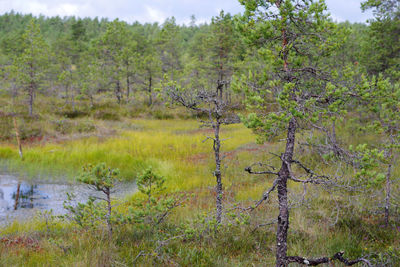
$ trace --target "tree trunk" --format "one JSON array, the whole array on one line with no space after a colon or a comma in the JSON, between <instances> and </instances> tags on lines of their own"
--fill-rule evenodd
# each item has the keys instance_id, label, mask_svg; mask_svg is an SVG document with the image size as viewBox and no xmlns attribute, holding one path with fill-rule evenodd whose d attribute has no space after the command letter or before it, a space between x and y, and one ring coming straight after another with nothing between
<instances>
[{"instance_id":1,"label":"tree trunk","mask_svg":"<svg viewBox=\"0 0 400 267\"><path fill-rule=\"evenodd\" d=\"M33 114L33 110L34 94L34 86L32 83L29 88L29 93L28 91L29 97L29 116L32 116Z\"/></svg>"},{"instance_id":2,"label":"tree trunk","mask_svg":"<svg viewBox=\"0 0 400 267\"><path fill-rule=\"evenodd\" d=\"M390 208L390 204L391 186L391 179L390 181L391 171L392 166L390 163L387 170L386 179L386 188L385 207L385 225L388 226L389 224Z\"/></svg>"},{"instance_id":3,"label":"tree trunk","mask_svg":"<svg viewBox=\"0 0 400 267\"><path fill-rule=\"evenodd\" d=\"M15 198L14 210L17 210L18 206L20 193L20 188L21 184L22 183L18 182L17 189L16 193Z\"/></svg>"},{"instance_id":4,"label":"tree trunk","mask_svg":"<svg viewBox=\"0 0 400 267\"><path fill-rule=\"evenodd\" d=\"M296 127L296 120L293 116L289 122L287 133L287 139L285 151L282 156L282 165L280 170L278 173L278 181L277 186L279 206L279 213L278 218L276 240L277 244L276 257L276 267L283 267L288 265L287 248L287 239L289 224L289 210L288 205L287 182L290 177L290 167L294 151ZM291 80L288 64L288 53L286 47L288 43L287 38L286 29L282 28L281 32L282 36L282 50L283 68L286 74L285 80L290 82ZM276 5L279 9L282 1L277 1Z\"/></svg>"},{"instance_id":5,"label":"tree trunk","mask_svg":"<svg viewBox=\"0 0 400 267\"><path fill-rule=\"evenodd\" d=\"M296 125L296 118L291 118L288 128L286 146L284 154L282 156L282 165L278 174L278 181L277 185L279 205L279 214L278 218L276 240L277 244L276 257L276 266L278 267L287 266L287 239L289 224L289 210L288 205L287 186L287 182L290 177L290 167L293 157L295 141Z\"/></svg>"},{"instance_id":6,"label":"tree trunk","mask_svg":"<svg viewBox=\"0 0 400 267\"><path fill-rule=\"evenodd\" d=\"M386 187L385 194L386 192L385 201L385 225L387 226L389 225L390 209L390 205L391 187L391 171L393 163L393 159L390 159L390 162L387 169L386 178ZM392 157L392 149L390 149L388 157Z\"/></svg>"},{"instance_id":7,"label":"tree trunk","mask_svg":"<svg viewBox=\"0 0 400 267\"><path fill-rule=\"evenodd\" d=\"M113 231L112 227L111 218L111 210L112 212L111 200L110 193L111 195L110 188L107 188L105 192L106 193L107 201L107 223L109 235L111 238L112 234L112 230Z\"/></svg>"},{"instance_id":8,"label":"tree trunk","mask_svg":"<svg viewBox=\"0 0 400 267\"><path fill-rule=\"evenodd\" d=\"M127 88L126 101L127 102L129 101L130 91L130 83L129 74L127 74L126 79Z\"/></svg>"},{"instance_id":9,"label":"tree trunk","mask_svg":"<svg viewBox=\"0 0 400 267\"><path fill-rule=\"evenodd\" d=\"M153 103L152 96L152 75L150 75L149 78L149 87L148 85L149 100L148 104L150 107Z\"/></svg>"},{"instance_id":10,"label":"tree trunk","mask_svg":"<svg viewBox=\"0 0 400 267\"><path fill-rule=\"evenodd\" d=\"M18 147L20 158L23 159L22 145L21 143L19 131L17 123L16 118L17 117L13 116L13 120L14 128L16 136Z\"/></svg>"},{"instance_id":11,"label":"tree trunk","mask_svg":"<svg viewBox=\"0 0 400 267\"><path fill-rule=\"evenodd\" d=\"M65 86L65 101L66 105L68 105L69 99L69 89L68 91L69 88L68 87L70 86L66 85Z\"/></svg>"},{"instance_id":12,"label":"tree trunk","mask_svg":"<svg viewBox=\"0 0 400 267\"><path fill-rule=\"evenodd\" d=\"M118 105L119 104L121 104L121 100L122 98L120 84L119 80L117 80L116 83L115 95L116 95Z\"/></svg>"},{"instance_id":13,"label":"tree trunk","mask_svg":"<svg viewBox=\"0 0 400 267\"><path fill-rule=\"evenodd\" d=\"M220 130L220 123L218 119L214 128L214 133L215 137L213 147L215 155L215 159L216 167L214 174L215 175L217 184L216 189L216 219L218 224L220 224L222 219L222 211L223 205L222 207L223 189L221 171L221 166L220 149L221 145L219 136Z\"/></svg>"},{"instance_id":14,"label":"tree trunk","mask_svg":"<svg viewBox=\"0 0 400 267\"><path fill-rule=\"evenodd\" d=\"M32 60L28 65L29 65L29 69L30 69L29 73L29 77L30 79L28 91L29 97L29 116L32 116L33 114L33 107L35 88L36 86L34 80L34 68Z\"/></svg>"},{"instance_id":15,"label":"tree trunk","mask_svg":"<svg viewBox=\"0 0 400 267\"><path fill-rule=\"evenodd\" d=\"M93 96L94 95L90 94L90 104L92 109L94 106L94 101Z\"/></svg>"},{"instance_id":16,"label":"tree trunk","mask_svg":"<svg viewBox=\"0 0 400 267\"><path fill-rule=\"evenodd\" d=\"M336 135L336 130L335 121L332 121L332 136L334 143L335 145L336 143L337 138Z\"/></svg>"},{"instance_id":17,"label":"tree trunk","mask_svg":"<svg viewBox=\"0 0 400 267\"><path fill-rule=\"evenodd\" d=\"M71 100L72 110L75 111L75 105L74 96L74 92L72 89L71 94Z\"/></svg>"}]
</instances>

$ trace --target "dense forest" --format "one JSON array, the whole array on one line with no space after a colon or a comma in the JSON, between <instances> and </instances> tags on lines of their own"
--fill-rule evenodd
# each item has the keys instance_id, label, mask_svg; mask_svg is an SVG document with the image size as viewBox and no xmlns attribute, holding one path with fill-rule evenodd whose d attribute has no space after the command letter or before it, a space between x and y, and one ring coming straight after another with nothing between
<instances>
[{"instance_id":1,"label":"dense forest","mask_svg":"<svg viewBox=\"0 0 400 267\"><path fill-rule=\"evenodd\" d=\"M361 10L373 10L373 18L366 23L335 22L331 19L324 1L302 0L239 0L245 9L243 14L232 15L222 11L208 23L198 24L194 15L189 25L179 25L173 17L162 23L145 24L94 18L31 16L11 11L0 16L0 266L318 266L400 266L400 169L398 165L400 141L400 3L396 0L366 0L361 5ZM63 200L63 212L41 203L33 215L22 216L17 212L36 205L34 196L43 183L85 185L94 194L83 198L79 193L68 189ZM5 178L16 180L10 198L13 204L3 208ZM52 201L50 193L43 198Z\"/></svg>"}]
</instances>

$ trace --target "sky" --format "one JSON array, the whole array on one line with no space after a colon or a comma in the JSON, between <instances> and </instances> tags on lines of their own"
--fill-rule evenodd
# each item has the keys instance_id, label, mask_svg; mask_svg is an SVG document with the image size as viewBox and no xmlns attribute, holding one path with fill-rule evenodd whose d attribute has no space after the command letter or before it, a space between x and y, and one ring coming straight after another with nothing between
<instances>
[{"instance_id":1,"label":"sky","mask_svg":"<svg viewBox=\"0 0 400 267\"><path fill-rule=\"evenodd\" d=\"M234 15L244 10L237 0L0 0L0 15L13 10L20 13L27 14L51 16L61 16L92 17L107 18L111 20L118 18L130 23L137 21L142 23L149 22L158 22L162 23L168 17L174 16L179 24L185 23L189 24L191 15L195 15L198 23L209 22L212 16L218 15L221 9ZM333 19L339 22L347 20L351 22L363 22L372 17L371 13L362 13L360 7L361 0L326 0L328 7Z\"/></svg>"}]
</instances>

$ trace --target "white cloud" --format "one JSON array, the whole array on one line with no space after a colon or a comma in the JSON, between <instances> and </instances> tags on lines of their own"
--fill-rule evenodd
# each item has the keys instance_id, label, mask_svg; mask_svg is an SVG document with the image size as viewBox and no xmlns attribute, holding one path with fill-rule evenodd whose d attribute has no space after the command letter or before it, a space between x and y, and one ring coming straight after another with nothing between
<instances>
[{"instance_id":1,"label":"white cloud","mask_svg":"<svg viewBox=\"0 0 400 267\"><path fill-rule=\"evenodd\" d=\"M331 17L333 21L337 22L341 22L345 21L342 17L334 15L331 14L330 17Z\"/></svg>"},{"instance_id":2,"label":"white cloud","mask_svg":"<svg viewBox=\"0 0 400 267\"><path fill-rule=\"evenodd\" d=\"M36 14L44 14L49 13L49 10L46 4L37 2L38 1L31 1L22 7L25 10L22 12L30 12Z\"/></svg>"},{"instance_id":3,"label":"white cloud","mask_svg":"<svg viewBox=\"0 0 400 267\"><path fill-rule=\"evenodd\" d=\"M66 2L54 3L56 2L50 2L46 3L46 1L30 0L28 1L24 0L20 0L10 1L4 0L0 2L0 12L3 13L8 12L12 10L26 14L31 13L35 15L58 16L56 15L63 16L68 16L79 15L82 9L85 5L74 4Z\"/></svg>"},{"instance_id":4,"label":"white cloud","mask_svg":"<svg viewBox=\"0 0 400 267\"><path fill-rule=\"evenodd\" d=\"M76 14L79 13L79 6L74 4L64 3L66 4L61 4L60 7L56 8L55 12L58 14L60 13L67 16L71 16Z\"/></svg>"},{"instance_id":5,"label":"white cloud","mask_svg":"<svg viewBox=\"0 0 400 267\"><path fill-rule=\"evenodd\" d=\"M169 15L167 15L158 9L154 8L150 6L145 6L146 11L147 15L148 16L146 16L149 22L161 22L165 20L168 16Z\"/></svg>"},{"instance_id":6,"label":"white cloud","mask_svg":"<svg viewBox=\"0 0 400 267\"><path fill-rule=\"evenodd\" d=\"M105 17L111 19L119 18L128 22L132 22L137 20L141 22L158 22L162 23L168 17L174 16L178 23L188 23L192 14L196 16L198 22L210 21L211 17L218 15L220 10L235 14L243 11L243 7L239 4L238 0L0 0L0 14L13 10L24 14L31 13L35 15L42 14L48 16L67 16L90 17ZM347 20L355 22L365 21L366 18L371 17L371 13L363 14L360 9L360 4L362 0L326 0L328 6L334 20L341 21Z\"/></svg>"}]
</instances>

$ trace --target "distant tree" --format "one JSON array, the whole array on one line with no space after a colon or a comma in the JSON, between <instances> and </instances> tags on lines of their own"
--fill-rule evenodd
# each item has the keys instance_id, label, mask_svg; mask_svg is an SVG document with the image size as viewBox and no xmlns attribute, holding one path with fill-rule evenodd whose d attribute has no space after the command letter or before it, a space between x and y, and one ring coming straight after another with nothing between
<instances>
[{"instance_id":1,"label":"distant tree","mask_svg":"<svg viewBox=\"0 0 400 267\"><path fill-rule=\"evenodd\" d=\"M91 55L93 50L89 50L88 53L82 54L82 58L80 59L80 63L77 68L77 80L76 80L80 95L86 97L90 100L90 104L92 108L95 103L95 96L101 87L105 83L104 80L108 78L102 75L100 63L96 58Z\"/></svg>"},{"instance_id":2,"label":"distant tree","mask_svg":"<svg viewBox=\"0 0 400 267\"><path fill-rule=\"evenodd\" d=\"M395 180L393 176L393 169L397 165L400 148L400 114L399 110L400 96L400 82L394 83L380 75L377 77L372 77L369 81L365 76L358 88L358 92L361 101L359 106L359 110L362 114L362 118L368 118L365 128L370 135L374 133L379 137L379 141L375 144L368 144L372 149L376 149L384 155L378 159L379 163L378 170L371 173L373 177L372 184L379 184L384 183L385 187L384 218L386 226L389 225L392 196L395 192L392 185ZM400 72L397 76L400 77Z\"/></svg>"},{"instance_id":3,"label":"distant tree","mask_svg":"<svg viewBox=\"0 0 400 267\"><path fill-rule=\"evenodd\" d=\"M369 116L367 124L367 128L373 131L381 138L381 142L375 144L375 148L384 152L385 157L381 161L381 167L386 167L386 172L378 174L376 179L380 182L385 182L385 202L384 206L385 220L385 225L389 224L391 206L393 177L393 166L396 166L398 156L399 142L399 124L400 120L398 107L400 79L400 2L396 0L369 0L363 2L361 6L362 10L372 10L375 18L370 20L370 24L367 31L368 35L363 46L363 62L367 69L368 73L374 75L372 78L364 77L360 84L358 93L363 101L359 108L361 112L361 117Z\"/></svg>"},{"instance_id":4,"label":"distant tree","mask_svg":"<svg viewBox=\"0 0 400 267\"><path fill-rule=\"evenodd\" d=\"M15 75L17 84L21 86L28 94L29 115L33 116L33 107L35 95L43 83L49 63L49 47L41 35L39 25L33 20L31 20L23 36L23 52L15 58L10 70L11 74Z\"/></svg>"},{"instance_id":5,"label":"distant tree","mask_svg":"<svg viewBox=\"0 0 400 267\"><path fill-rule=\"evenodd\" d=\"M210 48L209 43L210 38L213 36L210 29L210 26L204 26L196 31L193 36L188 42L188 46L187 51L185 55L186 60L185 61L184 70L182 80L184 81L185 87L207 87L211 81L211 84L215 78L215 73L209 77L211 66L209 48Z\"/></svg>"},{"instance_id":6,"label":"distant tree","mask_svg":"<svg viewBox=\"0 0 400 267\"><path fill-rule=\"evenodd\" d=\"M171 80L177 79L178 71L180 71L182 67L182 39L181 39L179 26L177 25L174 17L173 17L166 20L163 24L159 33L157 40L157 49L158 47L162 65L162 71L163 75L167 75Z\"/></svg>"},{"instance_id":7,"label":"distant tree","mask_svg":"<svg viewBox=\"0 0 400 267\"><path fill-rule=\"evenodd\" d=\"M76 66L79 65L81 59L83 54L88 50L88 40L86 27L82 19L78 19L77 21L73 23L70 27L70 31L68 33L65 37L67 40L63 43L66 43L69 47L65 49L66 53L70 59L72 66Z\"/></svg>"},{"instance_id":8,"label":"distant tree","mask_svg":"<svg viewBox=\"0 0 400 267\"><path fill-rule=\"evenodd\" d=\"M140 55L138 65L139 70L141 77L141 82L144 86L144 90L148 96L148 106L151 106L153 103L153 94L154 88L156 84L160 79L162 67L162 63L160 57L160 55L157 50L155 41L151 37L147 40L145 48L140 51Z\"/></svg>"},{"instance_id":9,"label":"distant tree","mask_svg":"<svg viewBox=\"0 0 400 267\"><path fill-rule=\"evenodd\" d=\"M19 55L23 52L24 48L23 43L24 42L23 38L24 30L22 29L20 29L22 30L9 32L8 34L4 34L3 38L1 40L1 49L4 54L10 57L17 55Z\"/></svg>"},{"instance_id":10,"label":"distant tree","mask_svg":"<svg viewBox=\"0 0 400 267\"><path fill-rule=\"evenodd\" d=\"M78 42L86 39L86 30L83 20L79 19L71 25L71 40Z\"/></svg>"},{"instance_id":11,"label":"distant tree","mask_svg":"<svg viewBox=\"0 0 400 267\"><path fill-rule=\"evenodd\" d=\"M124 73L123 69L126 68L125 72L127 73L130 66L130 60L132 59L132 55L130 55L130 51L133 50L131 46L132 42L126 23L115 20L109 23L106 31L100 38L97 45L97 55L101 61L100 65L103 72L103 76L107 77L106 86L112 86L116 98L118 103L121 103L123 96L123 87L122 78Z\"/></svg>"},{"instance_id":12,"label":"distant tree","mask_svg":"<svg viewBox=\"0 0 400 267\"><path fill-rule=\"evenodd\" d=\"M70 50L73 46L72 42L69 38L65 37L64 38L60 38L57 42L53 44L53 52L55 56L55 62L54 66L56 67L57 71L57 78L59 86L64 90L64 95L66 104L68 104L70 100L73 102L73 96L72 94L73 90L73 86L76 80L76 77L74 77L74 71L77 67L72 62L72 56L73 52Z\"/></svg>"},{"instance_id":13,"label":"distant tree","mask_svg":"<svg viewBox=\"0 0 400 267\"><path fill-rule=\"evenodd\" d=\"M370 23L368 34L369 35L364 44L363 50L364 54L363 61L366 66L369 73L375 75L381 72L386 72L395 71L400 68L400 2L397 0L369 0L362 3L362 9L364 10L373 9L374 18Z\"/></svg>"},{"instance_id":14,"label":"distant tree","mask_svg":"<svg viewBox=\"0 0 400 267\"><path fill-rule=\"evenodd\" d=\"M367 41L367 34L368 28L366 24L362 23L351 23L347 21L338 24L342 31L348 33L344 42L341 49L334 51L328 60L332 61L332 65L336 63L337 67L342 66L346 66L350 64L354 66L359 66L363 59L363 50L362 52L364 42Z\"/></svg>"},{"instance_id":15,"label":"distant tree","mask_svg":"<svg viewBox=\"0 0 400 267\"><path fill-rule=\"evenodd\" d=\"M125 77L126 85L126 100L128 101L130 97L131 92L131 88L133 81L134 76L138 71L138 65L137 61L138 57L137 46L136 42L134 40L130 40L130 41L127 46L123 49L122 54L122 63L123 61L122 70Z\"/></svg>"}]
</instances>

